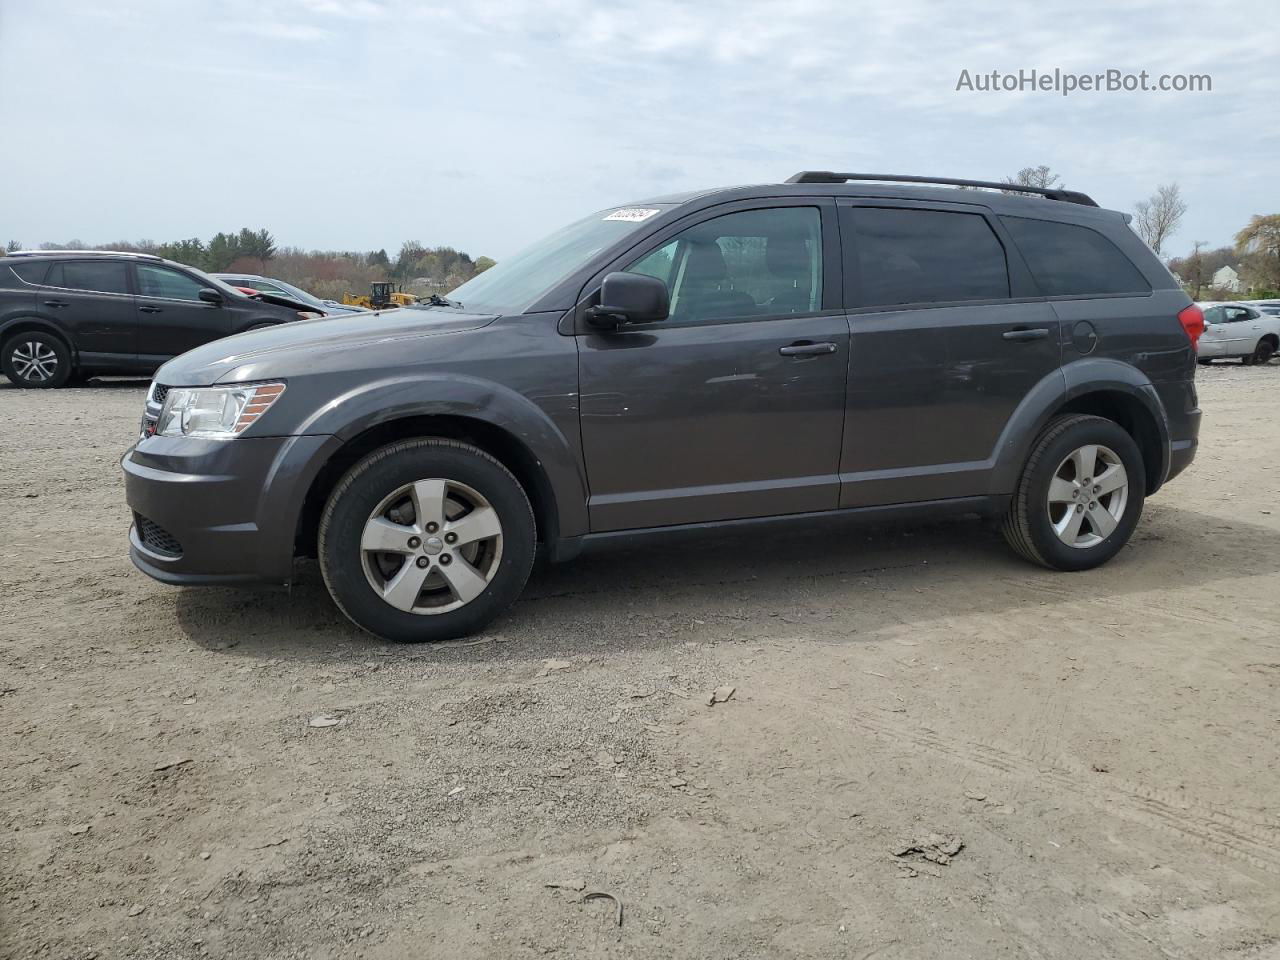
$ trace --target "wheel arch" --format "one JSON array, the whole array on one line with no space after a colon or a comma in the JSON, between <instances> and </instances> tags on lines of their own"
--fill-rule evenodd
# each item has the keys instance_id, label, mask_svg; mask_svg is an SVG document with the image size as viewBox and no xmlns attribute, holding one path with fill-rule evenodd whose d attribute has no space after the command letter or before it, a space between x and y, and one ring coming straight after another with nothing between
<instances>
[{"instance_id":1,"label":"wheel arch","mask_svg":"<svg viewBox=\"0 0 1280 960\"><path fill-rule=\"evenodd\" d=\"M525 490L533 509L538 540L553 545L560 534L561 518L554 487L543 463L526 443L504 427L476 417L433 413L402 416L377 422L352 435L336 450L315 475L304 498L295 531L294 550L297 555L314 556L320 516L332 491L350 468L370 453L396 442L419 437L439 437L468 443L491 455L510 471Z\"/></svg>"},{"instance_id":2,"label":"wheel arch","mask_svg":"<svg viewBox=\"0 0 1280 960\"><path fill-rule=\"evenodd\" d=\"M56 336L66 347L72 357L73 361L78 360L78 352L72 338L68 332L52 321L38 316L21 316L5 322L0 328L0 348L14 335L27 332L39 332Z\"/></svg>"},{"instance_id":3,"label":"wheel arch","mask_svg":"<svg viewBox=\"0 0 1280 960\"><path fill-rule=\"evenodd\" d=\"M1167 454L1159 423L1148 405L1131 393L1114 389L1099 389L1080 394L1062 405L1052 416L1075 413L1097 416L1117 423L1134 439L1142 456L1145 473L1145 491L1147 496L1158 490L1167 471Z\"/></svg>"},{"instance_id":4,"label":"wheel arch","mask_svg":"<svg viewBox=\"0 0 1280 960\"><path fill-rule=\"evenodd\" d=\"M1084 413L1104 417L1120 424L1135 440L1143 457L1147 495L1157 492L1169 470L1170 436L1167 415L1157 392L1145 374L1132 365L1114 359L1089 357L1067 364L1037 384L1011 418L1000 443L991 492L1008 493L1014 489L1036 439L1053 418L1066 413Z\"/></svg>"}]
</instances>

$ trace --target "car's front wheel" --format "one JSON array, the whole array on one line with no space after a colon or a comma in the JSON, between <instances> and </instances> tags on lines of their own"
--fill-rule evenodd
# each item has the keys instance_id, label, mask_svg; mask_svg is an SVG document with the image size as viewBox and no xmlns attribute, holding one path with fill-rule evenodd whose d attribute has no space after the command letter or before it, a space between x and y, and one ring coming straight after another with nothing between
<instances>
[{"instance_id":1,"label":"car's front wheel","mask_svg":"<svg viewBox=\"0 0 1280 960\"><path fill-rule=\"evenodd\" d=\"M476 447L447 439L416 439L397 443L370 454L345 475L330 497L320 523L318 551L323 578L336 603L351 620L369 632L389 640L409 642L453 639L481 629L517 599L528 577L534 558L536 534L533 514L527 496L518 481L501 463Z\"/></svg>"},{"instance_id":2,"label":"car's front wheel","mask_svg":"<svg viewBox=\"0 0 1280 960\"><path fill-rule=\"evenodd\" d=\"M0 366L7 378L19 387L36 388L56 388L66 384L72 373L71 354L65 343L54 335L38 331L30 331L16 334L9 338L0 349Z\"/></svg>"},{"instance_id":3,"label":"car's front wheel","mask_svg":"<svg viewBox=\"0 0 1280 960\"><path fill-rule=\"evenodd\" d=\"M1004 537L1013 549L1029 561L1054 569L1072 571L1093 568L1112 558L1128 541L1141 515L1145 494L1145 474L1142 456L1132 437L1114 421L1090 415L1065 415L1050 422L1037 440L1019 482L1003 524Z\"/></svg>"}]
</instances>

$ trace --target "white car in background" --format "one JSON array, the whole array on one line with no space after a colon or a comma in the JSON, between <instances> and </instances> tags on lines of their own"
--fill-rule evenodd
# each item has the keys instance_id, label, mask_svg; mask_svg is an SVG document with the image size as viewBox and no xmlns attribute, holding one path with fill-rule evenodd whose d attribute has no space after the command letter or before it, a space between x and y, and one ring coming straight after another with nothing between
<instances>
[{"instance_id":1,"label":"white car in background","mask_svg":"<svg viewBox=\"0 0 1280 960\"><path fill-rule=\"evenodd\" d=\"M1247 365L1268 363L1280 348L1280 316L1265 313L1259 306L1235 302L1202 303L1198 303L1204 315L1206 327L1197 344L1197 358L1202 365L1216 359L1237 358Z\"/></svg>"}]
</instances>

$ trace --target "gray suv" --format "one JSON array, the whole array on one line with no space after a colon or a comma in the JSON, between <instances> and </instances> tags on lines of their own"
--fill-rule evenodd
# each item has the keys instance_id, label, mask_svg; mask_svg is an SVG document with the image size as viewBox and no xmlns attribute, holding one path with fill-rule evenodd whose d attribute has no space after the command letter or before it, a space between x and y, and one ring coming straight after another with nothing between
<instances>
[{"instance_id":1,"label":"gray suv","mask_svg":"<svg viewBox=\"0 0 1280 960\"><path fill-rule=\"evenodd\" d=\"M355 623L381 637L405 641L447 639L482 628L520 595L539 547L552 561L571 558L589 543L663 530L874 511L877 516L975 512L1000 519L1009 544L1027 560L1062 571L1092 568L1118 553L1139 521L1144 499L1190 464L1201 418L1193 380L1202 314L1119 213L1100 209L1084 194L983 182L805 171L786 182L668 196L593 213L421 307L280 326L197 348L161 367L147 397L141 438L124 458L134 564L157 580L180 585L292 581L295 557L314 554L334 600Z\"/></svg>"}]
</instances>

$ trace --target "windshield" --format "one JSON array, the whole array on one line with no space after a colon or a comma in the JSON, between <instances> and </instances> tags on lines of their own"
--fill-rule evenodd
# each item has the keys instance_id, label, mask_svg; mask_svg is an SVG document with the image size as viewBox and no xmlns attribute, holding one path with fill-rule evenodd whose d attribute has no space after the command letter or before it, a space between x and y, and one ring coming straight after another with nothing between
<instances>
[{"instance_id":1,"label":"windshield","mask_svg":"<svg viewBox=\"0 0 1280 960\"><path fill-rule=\"evenodd\" d=\"M305 304L322 309L324 305L319 299L305 291L291 284L278 280L272 280L273 283L295 299Z\"/></svg>"},{"instance_id":2,"label":"windshield","mask_svg":"<svg viewBox=\"0 0 1280 960\"><path fill-rule=\"evenodd\" d=\"M225 294L229 294L239 298L245 298L247 295L240 290L221 279L212 276L192 266L184 265L184 268L202 280L206 282L208 286L213 288Z\"/></svg>"},{"instance_id":3,"label":"windshield","mask_svg":"<svg viewBox=\"0 0 1280 960\"><path fill-rule=\"evenodd\" d=\"M541 296L567 275L585 265L597 254L673 205L654 203L639 207L610 208L596 213L561 229L515 255L498 263L449 292L448 297L469 311L511 315L524 312Z\"/></svg>"}]
</instances>

